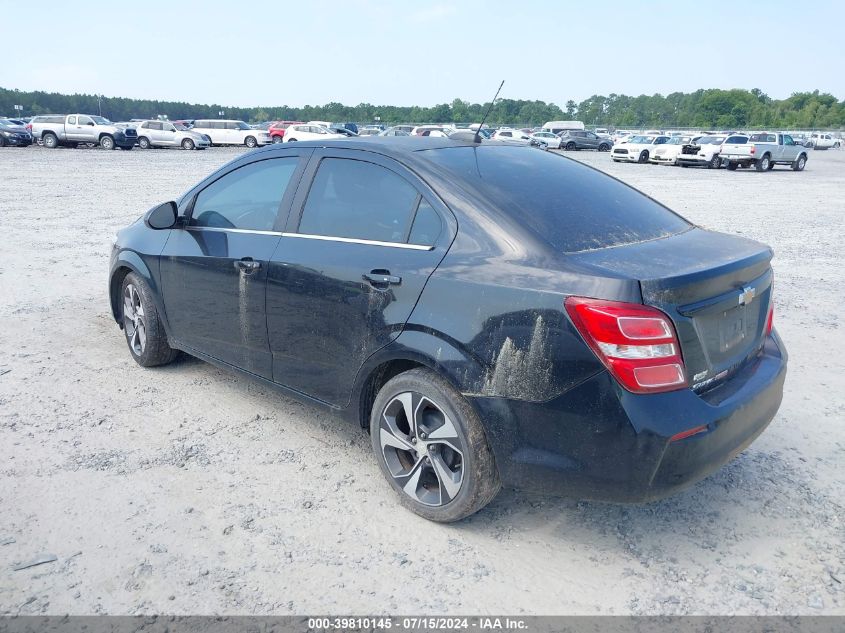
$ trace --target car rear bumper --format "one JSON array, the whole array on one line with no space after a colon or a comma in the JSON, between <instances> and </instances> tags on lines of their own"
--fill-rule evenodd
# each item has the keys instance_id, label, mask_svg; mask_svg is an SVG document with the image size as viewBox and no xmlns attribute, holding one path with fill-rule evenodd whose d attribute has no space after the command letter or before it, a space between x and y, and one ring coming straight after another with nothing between
<instances>
[{"instance_id":1,"label":"car rear bumper","mask_svg":"<svg viewBox=\"0 0 845 633\"><path fill-rule=\"evenodd\" d=\"M485 424L504 485L582 498L622 502L641 502L660 498L682 489L707 476L747 447L768 425L780 407L788 359L781 342L775 334L767 339L760 355L725 382L700 396L689 389L659 394L637 395L623 390L605 370L565 394L542 404L498 398L470 397ZM672 436L705 424L706 431L672 442Z\"/></svg>"},{"instance_id":2,"label":"car rear bumper","mask_svg":"<svg viewBox=\"0 0 845 633\"><path fill-rule=\"evenodd\" d=\"M683 155L679 155L677 158L678 163L693 165L708 165L711 159L706 158L701 156Z\"/></svg>"}]
</instances>

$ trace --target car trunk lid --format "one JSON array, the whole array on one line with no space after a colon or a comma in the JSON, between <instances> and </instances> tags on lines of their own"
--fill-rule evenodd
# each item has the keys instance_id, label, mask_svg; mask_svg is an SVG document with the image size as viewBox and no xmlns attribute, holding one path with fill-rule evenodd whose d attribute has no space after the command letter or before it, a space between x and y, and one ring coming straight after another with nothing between
<instances>
[{"instance_id":1,"label":"car trunk lid","mask_svg":"<svg viewBox=\"0 0 845 633\"><path fill-rule=\"evenodd\" d=\"M770 263L773 253L767 246L744 238L694 228L681 234L647 242L572 254L571 259L609 275L638 280L641 290L643 303L660 309L672 319L678 335L688 380L693 389L702 390L722 382L759 352L764 341L773 278Z\"/></svg>"}]
</instances>

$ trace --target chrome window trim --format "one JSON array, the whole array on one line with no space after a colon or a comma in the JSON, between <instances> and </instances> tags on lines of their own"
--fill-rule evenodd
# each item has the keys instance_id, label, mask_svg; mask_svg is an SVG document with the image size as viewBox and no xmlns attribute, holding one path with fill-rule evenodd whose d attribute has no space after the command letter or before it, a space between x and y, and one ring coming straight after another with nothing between
<instances>
[{"instance_id":1,"label":"chrome window trim","mask_svg":"<svg viewBox=\"0 0 845 633\"><path fill-rule=\"evenodd\" d=\"M271 231L232 228L218 227L188 226L184 229L191 231L205 231L247 234L266 235L338 242L406 249L414 250L429 251L433 250L434 246L403 243L387 242L363 239L318 235Z\"/></svg>"},{"instance_id":2,"label":"chrome window trim","mask_svg":"<svg viewBox=\"0 0 845 633\"><path fill-rule=\"evenodd\" d=\"M235 233L250 234L265 235L282 236L283 233L275 231L254 230L248 229L229 228L221 227L209 227L192 225L184 227L186 230L193 231L201 231L224 232Z\"/></svg>"},{"instance_id":3,"label":"chrome window trim","mask_svg":"<svg viewBox=\"0 0 845 633\"><path fill-rule=\"evenodd\" d=\"M434 250L434 246L379 241L363 239L330 236L307 234L293 233L283 232L282 237L288 237L348 243L406 249L426 251Z\"/></svg>"}]
</instances>

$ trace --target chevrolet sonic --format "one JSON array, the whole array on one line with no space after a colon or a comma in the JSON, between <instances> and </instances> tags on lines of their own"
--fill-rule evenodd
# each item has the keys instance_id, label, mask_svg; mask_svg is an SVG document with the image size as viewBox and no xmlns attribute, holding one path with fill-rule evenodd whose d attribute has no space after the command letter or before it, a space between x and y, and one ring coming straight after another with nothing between
<instances>
[{"instance_id":1,"label":"chevrolet sonic","mask_svg":"<svg viewBox=\"0 0 845 633\"><path fill-rule=\"evenodd\" d=\"M177 201L161 204L119 232L111 257L109 294L113 316L124 332L131 357L144 368L169 363L181 351L275 387L287 395L332 409L370 431L373 452L384 476L405 506L427 519L449 523L485 507L503 485L612 501L645 501L667 495L705 477L749 445L770 423L781 402L788 357L772 325L772 250L759 242L698 228L649 197L603 173L553 153L492 142L376 137L362 140L285 144L248 152L199 182Z\"/></svg>"}]
</instances>

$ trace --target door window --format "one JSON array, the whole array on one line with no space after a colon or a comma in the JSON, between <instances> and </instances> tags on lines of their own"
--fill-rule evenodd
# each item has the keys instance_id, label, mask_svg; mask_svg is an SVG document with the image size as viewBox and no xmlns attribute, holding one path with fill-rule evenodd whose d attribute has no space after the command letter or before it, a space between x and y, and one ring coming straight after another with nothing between
<instances>
[{"instance_id":1,"label":"door window","mask_svg":"<svg viewBox=\"0 0 845 633\"><path fill-rule=\"evenodd\" d=\"M70 116L67 120L67 123L71 125L76 125L77 119L78 118L74 116Z\"/></svg>"},{"instance_id":2,"label":"door window","mask_svg":"<svg viewBox=\"0 0 845 633\"><path fill-rule=\"evenodd\" d=\"M79 116L78 119L78 125L88 125L89 123L93 123L93 121L90 117L84 116Z\"/></svg>"},{"instance_id":3,"label":"door window","mask_svg":"<svg viewBox=\"0 0 845 633\"><path fill-rule=\"evenodd\" d=\"M418 245L433 246L442 229L442 225L440 217L430 204L423 199L420 200L413 223L408 241L409 243Z\"/></svg>"},{"instance_id":4,"label":"door window","mask_svg":"<svg viewBox=\"0 0 845 633\"><path fill-rule=\"evenodd\" d=\"M308 195L300 223L299 232L305 234L339 237L401 243L405 242L413 212L417 204L418 194L414 187L392 171L371 163L348 159L327 158L322 160Z\"/></svg>"},{"instance_id":5,"label":"door window","mask_svg":"<svg viewBox=\"0 0 845 633\"><path fill-rule=\"evenodd\" d=\"M163 127L161 122L150 122L149 125L149 129L156 130L162 130L162 126Z\"/></svg>"},{"instance_id":6,"label":"door window","mask_svg":"<svg viewBox=\"0 0 845 633\"><path fill-rule=\"evenodd\" d=\"M299 161L295 156L262 161L250 164L230 172L201 191L197 196L191 216L190 226L271 231L274 226L278 211L284 194Z\"/></svg>"}]
</instances>

